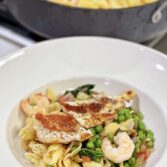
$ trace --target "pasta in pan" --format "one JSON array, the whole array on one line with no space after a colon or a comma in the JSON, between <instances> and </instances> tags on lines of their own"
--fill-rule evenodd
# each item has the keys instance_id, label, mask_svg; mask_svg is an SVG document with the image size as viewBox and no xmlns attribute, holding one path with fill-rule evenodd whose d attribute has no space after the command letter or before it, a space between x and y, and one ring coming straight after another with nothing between
<instances>
[{"instance_id":1,"label":"pasta in pan","mask_svg":"<svg viewBox=\"0 0 167 167\"><path fill-rule=\"evenodd\" d=\"M116 9L132 7L144 5L150 3L152 3L157 1L159 0L47 0L51 2L52 2L69 6L74 7L84 8L97 9Z\"/></svg>"},{"instance_id":2,"label":"pasta in pan","mask_svg":"<svg viewBox=\"0 0 167 167\"><path fill-rule=\"evenodd\" d=\"M110 96L102 92L93 91L94 85L85 85L73 90L68 90L63 94L56 96L53 90L49 89L46 94L42 93L34 94L27 99L21 101L20 104L21 111L24 113L26 118L24 123L24 127L20 129L19 135L23 149L25 150L25 157L30 160L35 167L139 167L143 166L153 150L154 142L154 137L152 131L147 129L143 121L142 113L134 111L129 102L133 100L136 96L135 91L129 91L117 96Z\"/></svg>"}]
</instances>

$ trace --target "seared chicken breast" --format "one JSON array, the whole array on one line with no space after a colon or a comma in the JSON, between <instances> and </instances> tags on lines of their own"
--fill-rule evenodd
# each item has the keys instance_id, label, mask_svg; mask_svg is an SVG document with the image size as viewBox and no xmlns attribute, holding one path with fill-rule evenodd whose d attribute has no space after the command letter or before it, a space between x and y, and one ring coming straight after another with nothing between
<instances>
[{"instance_id":1,"label":"seared chicken breast","mask_svg":"<svg viewBox=\"0 0 167 167\"><path fill-rule=\"evenodd\" d=\"M75 119L72 116L64 114L63 115L57 114L46 115L38 113L38 114L35 115L35 119L37 120L38 124L34 126L34 128L36 131L37 138L40 142L45 143L62 143L67 144L73 141L84 141L88 139L92 136L92 134L90 130L87 130L79 125Z\"/></svg>"},{"instance_id":2,"label":"seared chicken breast","mask_svg":"<svg viewBox=\"0 0 167 167\"><path fill-rule=\"evenodd\" d=\"M128 91L117 97L112 97L108 96L103 93L96 93L92 94L92 98L88 100L84 100L68 102L62 102L61 104L63 107L65 112L73 117L77 120L80 125L88 129L92 127L94 127L101 124L106 121L111 120L117 117L116 110L118 110L124 107L125 107L126 102L131 100L136 96L135 92L131 91Z\"/></svg>"},{"instance_id":3,"label":"seared chicken breast","mask_svg":"<svg viewBox=\"0 0 167 167\"><path fill-rule=\"evenodd\" d=\"M77 120L80 125L88 129L95 126L99 125L108 120L112 120L113 119L117 116L114 110L110 108L106 107L107 102L105 105L103 102L102 102L95 100L94 99L94 103L91 99L90 101L88 100L87 102L83 101L83 103L72 102L68 102L62 103L63 108L64 106L64 111L66 112Z\"/></svg>"}]
</instances>

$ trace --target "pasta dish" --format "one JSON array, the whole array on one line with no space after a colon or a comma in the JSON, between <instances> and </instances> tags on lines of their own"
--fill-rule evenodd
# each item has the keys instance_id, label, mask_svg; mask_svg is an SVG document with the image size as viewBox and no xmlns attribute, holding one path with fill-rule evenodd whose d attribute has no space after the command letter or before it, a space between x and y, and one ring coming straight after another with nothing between
<instances>
[{"instance_id":1,"label":"pasta dish","mask_svg":"<svg viewBox=\"0 0 167 167\"><path fill-rule=\"evenodd\" d=\"M85 8L96 9L116 9L132 7L144 5L150 3L152 3L157 1L159 0L48 0L48 1L56 3L73 7Z\"/></svg>"},{"instance_id":2,"label":"pasta dish","mask_svg":"<svg viewBox=\"0 0 167 167\"><path fill-rule=\"evenodd\" d=\"M25 157L36 167L140 167L144 166L148 158L153 151L154 145L154 136L152 131L148 130L143 120L142 112L136 111L132 108L133 100L136 96L135 91L131 90L116 96L112 96L102 92L94 91L94 85L88 84L89 85L84 85L72 90L68 90L58 96L50 87L45 93L35 93L20 102L20 110L25 114L24 126L20 129L19 136L21 142L21 146L25 151Z\"/></svg>"}]
</instances>

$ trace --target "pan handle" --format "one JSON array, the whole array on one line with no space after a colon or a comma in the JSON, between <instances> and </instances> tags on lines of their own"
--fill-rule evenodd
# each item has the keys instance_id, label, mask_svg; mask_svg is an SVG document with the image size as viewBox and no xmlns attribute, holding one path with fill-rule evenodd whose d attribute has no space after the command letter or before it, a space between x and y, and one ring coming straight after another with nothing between
<instances>
[{"instance_id":1,"label":"pan handle","mask_svg":"<svg viewBox=\"0 0 167 167\"><path fill-rule=\"evenodd\" d=\"M157 25L158 21L159 23L162 18L163 14L162 15L163 9L164 11L167 7L167 0L161 0L160 3L159 7L158 7L152 16L152 21L155 25L156 23Z\"/></svg>"},{"instance_id":2,"label":"pan handle","mask_svg":"<svg viewBox=\"0 0 167 167\"><path fill-rule=\"evenodd\" d=\"M0 0L0 14L3 18L13 22L15 22L15 20L9 9L8 4L9 3L8 0Z\"/></svg>"},{"instance_id":3,"label":"pan handle","mask_svg":"<svg viewBox=\"0 0 167 167\"><path fill-rule=\"evenodd\" d=\"M8 8L7 5L6 0L0 0L0 10L4 12L8 12Z\"/></svg>"}]
</instances>

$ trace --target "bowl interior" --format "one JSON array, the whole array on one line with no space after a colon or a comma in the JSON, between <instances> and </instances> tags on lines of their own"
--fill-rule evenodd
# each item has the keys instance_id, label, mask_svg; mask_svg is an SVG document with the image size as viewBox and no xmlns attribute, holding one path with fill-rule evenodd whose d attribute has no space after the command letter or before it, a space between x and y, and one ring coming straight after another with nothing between
<instances>
[{"instance_id":1,"label":"bowl interior","mask_svg":"<svg viewBox=\"0 0 167 167\"><path fill-rule=\"evenodd\" d=\"M150 97L144 93L142 91L127 84L110 78L100 77L78 77L74 78L68 79L63 80L55 81L42 87L37 90L30 92L32 93L41 91L43 92L44 91L49 87L53 88L57 94L58 94L63 91L70 88L75 88L84 84L86 84L91 83L96 85L95 90L107 92L105 93L112 95L117 95L127 90L132 89L136 90L138 95L134 102L133 107L137 110L141 111L143 113L144 117L144 121L149 129L153 130L153 131L155 135L155 150L148 160L146 167L151 167L156 166L155 164L159 161L165 150L167 145L166 143L167 137L164 132L167 128L164 117L162 108ZM23 126L24 115L20 112L19 107L19 100L18 103L13 109L8 120L7 133L8 140L10 148L14 155L20 163L24 166L32 166L30 162L24 158L24 152L21 148L20 143L18 136L19 129ZM26 96L22 98L26 98L28 96L24 95Z\"/></svg>"}]
</instances>

